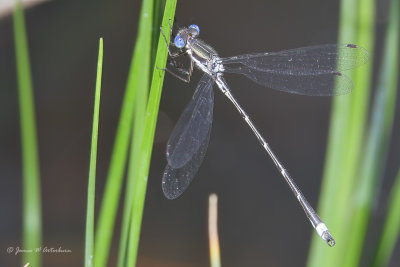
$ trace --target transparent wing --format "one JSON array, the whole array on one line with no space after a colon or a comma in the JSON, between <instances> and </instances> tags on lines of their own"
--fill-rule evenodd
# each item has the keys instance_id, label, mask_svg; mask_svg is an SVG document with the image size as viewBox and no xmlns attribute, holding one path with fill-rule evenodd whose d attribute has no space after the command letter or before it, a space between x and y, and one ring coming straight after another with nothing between
<instances>
[{"instance_id":1,"label":"transparent wing","mask_svg":"<svg viewBox=\"0 0 400 267\"><path fill-rule=\"evenodd\" d=\"M213 87L214 82L211 76L204 74L200 81L190 102L185 109L175 127L168 141L166 155L169 166L175 169L179 169L188 163L188 162L199 149L204 140L207 136L212 125L214 96Z\"/></svg>"},{"instance_id":2,"label":"transparent wing","mask_svg":"<svg viewBox=\"0 0 400 267\"><path fill-rule=\"evenodd\" d=\"M167 159L168 163L165 169L162 180L162 188L165 196L170 199L174 199L180 196L187 188L193 179L199 168L204 158L208 145L211 131L214 97L213 86L214 80L206 73L200 81L192 99L181 116L168 142L167 149Z\"/></svg>"},{"instance_id":3,"label":"transparent wing","mask_svg":"<svg viewBox=\"0 0 400 267\"><path fill-rule=\"evenodd\" d=\"M328 73L313 75L287 75L276 73L267 73L265 72L252 70L247 67L242 67L239 69L232 69L231 73L237 73L242 74L260 85L285 92L303 95L316 96L326 96L346 94L351 91L353 84L351 80L346 76L338 72L336 73Z\"/></svg>"},{"instance_id":4,"label":"transparent wing","mask_svg":"<svg viewBox=\"0 0 400 267\"><path fill-rule=\"evenodd\" d=\"M313 46L300 48L273 53L260 53L243 55L222 59L225 68L225 72L242 74L257 83L264 86L291 93L307 95L325 96L343 94L348 92L352 89L353 85L350 79L341 73L340 71L354 68L363 64L368 60L368 52L364 49L355 45L341 45L329 44L331 45Z\"/></svg>"},{"instance_id":5,"label":"transparent wing","mask_svg":"<svg viewBox=\"0 0 400 267\"><path fill-rule=\"evenodd\" d=\"M206 137L197 151L189 161L187 164L180 168L176 169L173 168L167 164L162 179L162 189L164 194L166 198L171 199L175 199L182 195L184 191L188 188L203 161L208 145L211 131L210 127Z\"/></svg>"},{"instance_id":6,"label":"transparent wing","mask_svg":"<svg viewBox=\"0 0 400 267\"><path fill-rule=\"evenodd\" d=\"M234 64L242 64L256 70L265 72L278 73L286 75L307 75L336 72L351 69L359 66L365 63L368 59L368 53L364 48L351 44L340 45L334 44L326 44L328 45L312 46L299 48L271 53L260 53L241 55L222 59L223 65Z\"/></svg>"}]
</instances>

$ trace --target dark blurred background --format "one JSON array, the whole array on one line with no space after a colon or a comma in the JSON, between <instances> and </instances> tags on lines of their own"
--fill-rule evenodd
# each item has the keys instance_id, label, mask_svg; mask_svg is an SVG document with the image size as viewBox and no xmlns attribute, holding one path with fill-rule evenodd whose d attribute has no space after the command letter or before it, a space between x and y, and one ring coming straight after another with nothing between
<instances>
[{"instance_id":1,"label":"dark blurred background","mask_svg":"<svg viewBox=\"0 0 400 267\"><path fill-rule=\"evenodd\" d=\"M83 266L87 181L96 67L99 36L104 38L104 58L97 173L97 211L102 196L128 71L136 35L140 1L54 1L45 3L26 10L26 17L35 99L40 155L43 209L44 246L71 249L71 254L43 254L44 266ZM203 164L192 185L182 197L174 201L165 199L161 190L161 176L166 163L165 146L173 127L191 96L201 73L197 70L190 85L186 84L169 75L165 78L151 164L139 251L138 266L208 266L207 199L211 191L219 195L219 231L223 266L305 266L311 235L315 233L283 179L252 133L228 100L216 90L214 121L209 149ZM339 2L330 0L210 1L181 1L177 5L176 18L179 25L198 24L201 30L201 38L207 41L224 57L250 52L276 51L304 46L336 42ZM307 97L287 94L261 87L244 78L228 75L227 80L235 95L264 135L315 208L317 203L323 167L329 121L331 99L326 97ZM18 102L15 67L12 17L8 15L0 18L0 215L0 266L21 266L20 257L6 254L5 249L10 246L21 246L21 163ZM391 183L398 167L399 143L393 140L384 183L371 225L370 240L376 239L384 212ZM386 21L387 1L382 1L377 5L378 37L382 37ZM109 265L114 267L119 244L115 242ZM119 237L120 223L119 219L113 237ZM399 134L399 125L397 116L394 135ZM400 260L398 247L395 259ZM377 52L382 47L378 41ZM374 248L367 245L366 251Z\"/></svg>"}]
</instances>

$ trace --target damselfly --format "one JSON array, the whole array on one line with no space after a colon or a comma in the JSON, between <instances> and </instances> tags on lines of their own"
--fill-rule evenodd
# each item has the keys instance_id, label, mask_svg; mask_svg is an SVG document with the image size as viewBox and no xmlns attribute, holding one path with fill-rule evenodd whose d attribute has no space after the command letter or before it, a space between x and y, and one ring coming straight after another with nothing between
<instances>
[{"instance_id":1,"label":"damselfly","mask_svg":"<svg viewBox=\"0 0 400 267\"><path fill-rule=\"evenodd\" d=\"M198 38L200 30L196 24L179 30L173 42L174 46L178 48L178 52L172 53L167 43L169 54L175 66L174 58L186 54L190 56L190 65L188 70L177 68L184 77L167 69L163 69L188 83L195 66L205 73L198 84L192 99L181 116L171 135L167 145L166 157L168 162L162 178L162 188L165 196L170 199L174 199L180 196L188 187L203 161L209 141L213 116L214 93L213 88L214 82L223 94L230 100L258 139L262 146L271 158L299 202L315 230L330 246L334 246L335 242L328 229L316 213L268 144L257 129L251 119L233 96L223 76L224 73L234 73L241 74L261 85L290 93L314 96L327 96L344 94L349 92L353 86L352 81L339 71L351 69L363 64L368 60L368 51L356 45L350 44L339 45L333 44L305 47L273 53L259 53L247 54L225 58L221 58L213 48Z\"/></svg>"}]
</instances>

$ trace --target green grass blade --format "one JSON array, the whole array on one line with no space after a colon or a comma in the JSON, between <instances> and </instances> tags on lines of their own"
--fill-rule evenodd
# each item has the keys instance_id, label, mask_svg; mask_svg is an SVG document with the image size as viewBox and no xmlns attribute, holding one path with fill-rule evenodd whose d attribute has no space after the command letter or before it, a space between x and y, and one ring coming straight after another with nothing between
<instances>
[{"instance_id":1,"label":"green grass blade","mask_svg":"<svg viewBox=\"0 0 400 267\"><path fill-rule=\"evenodd\" d=\"M155 128L157 120L162 87L164 75L164 71L159 71L156 67L160 68L165 67L167 59L167 47L160 33L159 36L157 52L152 77L149 99L145 116L145 122L142 142L140 148L136 173L133 203L131 224L130 228L128 262L128 266L135 266L136 262L139 243L141 225L146 191L149 170L154 137ZM169 29L169 25L168 22L173 22L176 6L176 0L167 0L165 6L164 14L162 22L163 29ZM167 40L169 43L169 35L167 35Z\"/></svg>"},{"instance_id":2,"label":"green grass blade","mask_svg":"<svg viewBox=\"0 0 400 267\"><path fill-rule=\"evenodd\" d=\"M336 230L333 224L336 215L331 210L336 204L336 195L339 190L339 183L337 180L336 171L341 170L344 162L341 159L345 151L346 133L343 129L347 129L349 122L349 115L351 104L351 95L334 97L331 116L329 138L322 184L321 189L318 212L330 229L336 241L340 243L340 239L336 235ZM357 7L357 0L342 0L340 8L340 18L338 42L354 42L356 32L354 11ZM320 267L326 258L331 248L322 243L319 237L313 234L308 261L308 266ZM328 263L324 266L330 266Z\"/></svg>"},{"instance_id":3,"label":"green grass blade","mask_svg":"<svg viewBox=\"0 0 400 267\"><path fill-rule=\"evenodd\" d=\"M353 208L351 214L352 228L349 234L349 242L347 248L347 256L345 259L346 266L358 266L362 251L368 224L373 204L376 194L375 188L379 187L379 182L387 156L389 141L391 135L395 108L397 88L397 79L399 56L399 34L400 30L399 23L399 0L393 0L390 9L389 25L385 41L381 67L379 73L376 95L372 110L372 118L366 142L366 148L363 154L363 159L359 173L359 180L354 193Z\"/></svg>"},{"instance_id":4,"label":"green grass blade","mask_svg":"<svg viewBox=\"0 0 400 267\"><path fill-rule=\"evenodd\" d=\"M95 263L96 267L103 267L107 265L109 250L111 244L119 198L123 181L123 177L127 159L127 154L129 145L129 141L133 120L135 102L137 91L135 88L135 84L137 77L133 70L134 60L134 56L133 54L125 94L123 100L116 138L113 149L110 166L99 216L97 230L96 228L95 259Z\"/></svg>"},{"instance_id":5,"label":"green grass blade","mask_svg":"<svg viewBox=\"0 0 400 267\"><path fill-rule=\"evenodd\" d=\"M390 258L394 250L396 243L399 239L400 229L400 214L399 210L400 204L400 169L395 182L390 194L388 214L387 215L383 227L383 231L380 240L378 244L378 249L372 266L377 267L388 266Z\"/></svg>"},{"instance_id":6,"label":"green grass blade","mask_svg":"<svg viewBox=\"0 0 400 267\"><path fill-rule=\"evenodd\" d=\"M96 234L95 255L95 265L101 267L106 265L110 246L115 219L116 210L122 184L123 171L125 166L130 133L135 106L138 90L136 90L134 85L138 76L133 72L134 58L132 58L132 62L122 109L116 140L114 147L109 174L99 218L99 222ZM168 10L171 3L167 1ZM169 19L173 20L173 15L168 17ZM145 15L150 17L150 12ZM127 242L121 241L121 245ZM158 26L154 29L158 30ZM166 57L165 59L164 65L165 67ZM132 203L136 203L134 199ZM163 66L159 64L156 66ZM141 79L143 76L139 76Z\"/></svg>"},{"instance_id":7,"label":"green grass blade","mask_svg":"<svg viewBox=\"0 0 400 267\"><path fill-rule=\"evenodd\" d=\"M152 46L151 55L151 66L153 66L155 61L157 50L158 41L159 33L159 28L162 22L165 4L165 0L153 0L154 3L153 14L152 37L152 41L151 48Z\"/></svg>"},{"instance_id":8,"label":"green grass blade","mask_svg":"<svg viewBox=\"0 0 400 267\"><path fill-rule=\"evenodd\" d=\"M374 21L375 5L374 0L359 1L358 9L357 24L357 34L356 43L366 48L370 54L370 61L365 65L355 70L353 80L355 85L355 89L352 93L352 98L349 116L350 118L349 124L347 129L348 133L345 152L342 156L344 160L343 173L339 173L341 176L339 185L341 189L337 191L337 196L338 202L335 206L335 213L336 219L335 221L337 236L342 244L346 244L331 252L329 260L336 261L336 266L355 266L346 264L343 259L347 260L347 256L354 258L360 255L350 255L347 244L351 242L349 233L351 232L354 222L351 217L354 203L354 194L356 185L359 179L363 179L359 175L359 171L360 161L362 157L362 151L368 113L368 105L370 96L373 61L374 27ZM362 224L358 227L366 227L367 223Z\"/></svg>"},{"instance_id":9,"label":"green grass blade","mask_svg":"<svg viewBox=\"0 0 400 267\"><path fill-rule=\"evenodd\" d=\"M347 95L334 98L327 152L319 209L322 219L326 222L337 242L337 247L331 249L321 242L317 236L313 236L308 262L308 266L343 266L343 257L345 253L350 223L346 218L350 217L350 205L360 159L362 142L364 133L369 97L372 62L357 69L350 75L355 85L353 92ZM374 4L372 0L359 2L355 0L342 0L341 4L339 34L338 43L355 43L367 49L372 59L374 35L373 25L374 21Z\"/></svg>"},{"instance_id":10,"label":"green grass blade","mask_svg":"<svg viewBox=\"0 0 400 267\"><path fill-rule=\"evenodd\" d=\"M354 206L357 205L354 195L359 184L364 178L360 176L359 169L363 154L363 145L365 134L371 87L375 33L375 22L374 18L375 12L375 4L374 0L366 0L364 1L359 1L357 9L357 34L356 43L366 48L370 55L370 61L365 65L355 70L353 79L355 86L352 96L351 108L347 142L345 154L343 154L344 162L343 173L339 183L340 189L337 193L338 203L335 207L336 225L337 236L342 244L347 244L338 247L338 249L331 252L327 261L333 261L334 266L357 266L352 263L359 260L360 254L349 252L350 242L358 242L355 240L351 240L351 232L354 226L366 229L368 225L368 221L364 221L360 224L356 226L353 218Z\"/></svg>"},{"instance_id":11,"label":"green grass blade","mask_svg":"<svg viewBox=\"0 0 400 267\"><path fill-rule=\"evenodd\" d=\"M136 174L140 157L139 153L144 127L144 123L148 92L150 85L150 71L152 50L152 40L153 34L152 30L153 24L153 13L154 5L153 0L143 0L140 14L138 34L133 57L132 71L135 78L132 84L136 92L134 111L133 129L130 156L130 160L128 166L127 184L126 188L125 199L120 240L118 260L118 266L122 267L126 265L126 258L127 252L132 203Z\"/></svg>"},{"instance_id":12,"label":"green grass blade","mask_svg":"<svg viewBox=\"0 0 400 267\"><path fill-rule=\"evenodd\" d=\"M325 165L321 190L318 211L321 217L329 227L336 241L340 243L340 239L336 235L335 225L332 224L336 217L331 210L336 204L336 195L339 190L339 183L336 174L337 170L341 170L344 162L341 159L345 151L346 133L343 129L348 129L349 117L351 102L351 95L346 95L334 98L332 109L328 142ZM340 4L340 18L338 42L350 42L355 41L355 35L356 31L353 11L357 9L357 0L343 0ZM330 248L323 244L318 236L313 233L308 262L308 266L320 267L326 258Z\"/></svg>"},{"instance_id":13,"label":"green grass blade","mask_svg":"<svg viewBox=\"0 0 400 267\"><path fill-rule=\"evenodd\" d=\"M19 101L21 136L22 161L23 183L23 249L33 249L41 247L42 239L42 232L40 178L38 150L36 131L35 112L33 96L33 92L28 49L23 9L20 1L16 1L13 17L15 45L16 61L19 96ZM41 266L41 253L23 253L23 264L29 262L31 266Z\"/></svg>"},{"instance_id":14,"label":"green grass blade","mask_svg":"<svg viewBox=\"0 0 400 267\"><path fill-rule=\"evenodd\" d=\"M101 83L102 75L103 53L103 40L104 39L100 38L99 43L99 50L97 68L94 108L93 117L92 134L91 147L90 162L88 184L87 209L86 217L85 246L85 257L84 266L93 266L93 256L94 234L94 217L95 195L95 186L96 168L97 150L98 136L99 114L100 105Z\"/></svg>"}]
</instances>

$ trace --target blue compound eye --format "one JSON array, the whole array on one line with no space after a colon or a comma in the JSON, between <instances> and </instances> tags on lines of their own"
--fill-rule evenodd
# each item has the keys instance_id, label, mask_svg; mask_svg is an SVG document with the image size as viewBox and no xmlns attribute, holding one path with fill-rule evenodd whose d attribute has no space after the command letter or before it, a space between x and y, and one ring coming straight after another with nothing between
<instances>
[{"instance_id":1,"label":"blue compound eye","mask_svg":"<svg viewBox=\"0 0 400 267\"><path fill-rule=\"evenodd\" d=\"M193 29L197 31L197 36L200 32L200 30L198 26L194 24L191 25L187 28L192 29Z\"/></svg>"},{"instance_id":2,"label":"blue compound eye","mask_svg":"<svg viewBox=\"0 0 400 267\"><path fill-rule=\"evenodd\" d=\"M183 48L185 44L184 39L179 35L177 35L174 40L174 43L177 48Z\"/></svg>"}]
</instances>

